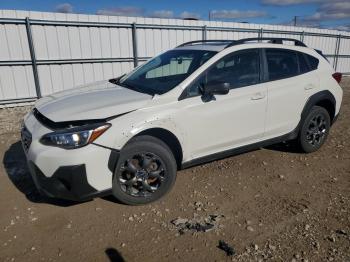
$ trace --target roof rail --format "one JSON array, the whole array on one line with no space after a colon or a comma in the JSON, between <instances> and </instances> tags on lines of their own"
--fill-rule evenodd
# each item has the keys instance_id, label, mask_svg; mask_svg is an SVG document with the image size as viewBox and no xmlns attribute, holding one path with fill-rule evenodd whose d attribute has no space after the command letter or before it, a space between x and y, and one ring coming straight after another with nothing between
<instances>
[{"instance_id":1,"label":"roof rail","mask_svg":"<svg viewBox=\"0 0 350 262\"><path fill-rule=\"evenodd\" d=\"M246 38L234 41L226 46L225 48L240 44L243 44L250 41L262 41L267 40L275 44L283 44L283 41L290 41L294 42L295 46L298 46L307 47L304 43L298 40L290 38L284 38L266 37L257 37L255 38Z\"/></svg>"},{"instance_id":2,"label":"roof rail","mask_svg":"<svg viewBox=\"0 0 350 262\"><path fill-rule=\"evenodd\" d=\"M194 40L196 41L192 41L186 42L176 47L181 47L195 44L204 43L202 44L209 43L220 43L227 44L227 45L231 44L236 41L234 40Z\"/></svg>"},{"instance_id":3,"label":"roof rail","mask_svg":"<svg viewBox=\"0 0 350 262\"><path fill-rule=\"evenodd\" d=\"M277 44L283 44L283 41L289 41L294 42L295 46L298 46L307 47L304 43L299 40L290 38L285 38L265 37L257 37L253 38L245 38L237 40L196 40L194 41L186 42L176 47L190 46L188 45L211 43L226 44L225 48L241 44L243 44L250 41L270 41L270 43Z\"/></svg>"}]
</instances>

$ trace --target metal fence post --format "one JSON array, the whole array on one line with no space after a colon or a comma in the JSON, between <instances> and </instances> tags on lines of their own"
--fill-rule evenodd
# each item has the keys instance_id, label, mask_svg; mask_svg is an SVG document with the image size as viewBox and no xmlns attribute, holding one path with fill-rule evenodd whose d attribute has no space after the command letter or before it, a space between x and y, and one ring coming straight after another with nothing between
<instances>
[{"instance_id":1,"label":"metal fence post","mask_svg":"<svg viewBox=\"0 0 350 262\"><path fill-rule=\"evenodd\" d=\"M258 38L262 38L263 36L263 28L260 28L258 32ZM261 40L258 41L261 42Z\"/></svg>"},{"instance_id":2,"label":"metal fence post","mask_svg":"<svg viewBox=\"0 0 350 262\"><path fill-rule=\"evenodd\" d=\"M37 62L36 58L35 51L32 34L30 21L29 17L26 17L25 20L26 29L28 41L29 49L31 58L31 62L32 66L34 80L36 91L37 97L40 98L42 97L41 92L38 74L37 66Z\"/></svg>"},{"instance_id":3,"label":"metal fence post","mask_svg":"<svg viewBox=\"0 0 350 262\"><path fill-rule=\"evenodd\" d=\"M338 61L340 48L341 35L339 34L337 38L335 53L334 62L334 68L337 72Z\"/></svg>"},{"instance_id":4,"label":"metal fence post","mask_svg":"<svg viewBox=\"0 0 350 262\"><path fill-rule=\"evenodd\" d=\"M137 34L136 29L137 31L136 23L133 23L132 26L132 43L133 53L133 57L134 67L137 67L138 65L138 58L137 41Z\"/></svg>"},{"instance_id":5,"label":"metal fence post","mask_svg":"<svg viewBox=\"0 0 350 262\"><path fill-rule=\"evenodd\" d=\"M207 26L205 25L203 26L202 35L202 40L207 40Z\"/></svg>"}]
</instances>

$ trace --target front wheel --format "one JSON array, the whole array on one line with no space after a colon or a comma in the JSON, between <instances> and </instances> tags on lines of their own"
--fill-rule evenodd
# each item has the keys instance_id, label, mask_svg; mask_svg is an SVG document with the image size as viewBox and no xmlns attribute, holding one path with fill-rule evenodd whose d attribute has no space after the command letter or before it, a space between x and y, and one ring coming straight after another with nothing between
<instances>
[{"instance_id":1,"label":"front wheel","mask_svg":"<svg viewBox=\"0 0 350 262\"><path fill-rule=\"evenodd\" d=\"M330 117L328 111L322 107L318 106L313 106L306 118L304 120L299 134L298 141L301 148L304 152L309 153L317 151L324 143L329 133L330 127Z\"/></svg>"},{"instance_id":2,"label":"front wheel","mask_svg":"<svg viewBox=\"0 0 350 262\"><path fill-rule=\"evenodd\" d=\"M152 202L164 196L171 188L175 182L177 167L175 159L170 149L163 141L151 136L142 136L132 139L122 150L114 173L112 190L115 197L122 203L130 205L140 205Z\"/></svg>"}]
</instances>

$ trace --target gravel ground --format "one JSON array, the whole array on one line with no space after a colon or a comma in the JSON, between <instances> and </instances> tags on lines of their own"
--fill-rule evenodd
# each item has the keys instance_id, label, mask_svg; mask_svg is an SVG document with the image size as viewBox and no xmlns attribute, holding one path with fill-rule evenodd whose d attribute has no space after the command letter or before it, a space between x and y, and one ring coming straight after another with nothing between
<instances>
[{"instance_id":1,"label":"gravel ground","mask_svg":"<svg viewBox=\"0 0 350 262\"><path fill-rule=\"evenodd\" d=\"M291 147L284 145L270 147L185 170L179 172L176 184L171 193L161 200L151 205L136 207L127 206L116 203L112 197L100 198L84 203L73 203L43 198L38 194L28 173L19 141L20 120L30 107L0 109L0 155L3 163L0 167L0 261L266 261L350 261L350 150L349 146L350 126L350 78L345 78L342 83L344 90L344 101L339 119L334 125L328 140L321 150L312 154L300 154Z\"/></svg>"}]
</instances>

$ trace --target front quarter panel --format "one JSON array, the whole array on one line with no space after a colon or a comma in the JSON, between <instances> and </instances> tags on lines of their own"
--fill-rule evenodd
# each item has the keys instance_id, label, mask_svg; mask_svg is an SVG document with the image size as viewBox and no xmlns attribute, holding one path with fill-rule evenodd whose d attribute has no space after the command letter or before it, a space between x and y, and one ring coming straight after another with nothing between
<instances>
[{"instance_id":1,"label":"front quarter panel","mask_svg":"<svg viewBox=\"0 0 350 262\"><path fill-rule=\"evenodd\" d=\"M171 105L167 104L135 111L116 118L109 122L113 125L104 134L95 141L95 143L118 150L121 150L130 139L143 131L154 128L161 128L170 132L176 136L183 148L184 158L186 151L184 147L186 137L182 129L175 123L174 118L176 102Z\"/></svg>"}]
</instances>

